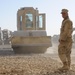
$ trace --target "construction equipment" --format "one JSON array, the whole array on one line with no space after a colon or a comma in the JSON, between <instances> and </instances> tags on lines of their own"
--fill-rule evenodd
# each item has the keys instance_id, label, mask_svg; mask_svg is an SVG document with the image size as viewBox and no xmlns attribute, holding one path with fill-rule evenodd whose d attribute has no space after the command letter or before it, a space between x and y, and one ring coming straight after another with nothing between
<instances>
[{"instance_id":1,"label":"construction equipment","mask_svg":"<svg viewBox=\"0 0 75 75\"><path fill-rule=\"evenodd\" d=\"M19 9L17 13L17 31L14 31L12 35L11 41L12 45L12 47L15 53L20 53L18 54L25 53L45 53L47 49L47 48L52 46L51 40L51 36L47 36L45 24L45 14L43 13L39 14L39 12L37 8L35 9L32 7L26 7Z\"/></svg>"}]
</instances>

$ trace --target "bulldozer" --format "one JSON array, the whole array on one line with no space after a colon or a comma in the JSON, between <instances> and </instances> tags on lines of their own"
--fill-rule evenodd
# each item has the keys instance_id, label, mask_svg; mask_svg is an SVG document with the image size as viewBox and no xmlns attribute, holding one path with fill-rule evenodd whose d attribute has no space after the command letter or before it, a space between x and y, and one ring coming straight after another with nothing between
<instances>
[{"instance_id":1,"label":"bulldozer","mask_svg":"<svg viewBox=\"0 0 75 75\"><path fill-rule=\"evenodd\" d=\"M23 7L19 9L18 8L17 15L17 31L14 31L12 34L11 42L14 53L18 54L33 53L45 53L47 50L47 48L52 46L51 40L51 36L47 36L46 27L46 14L44 13L39 13L39 10L37 8L35 9L32 7Z\"/></svg>"}]
</instances>

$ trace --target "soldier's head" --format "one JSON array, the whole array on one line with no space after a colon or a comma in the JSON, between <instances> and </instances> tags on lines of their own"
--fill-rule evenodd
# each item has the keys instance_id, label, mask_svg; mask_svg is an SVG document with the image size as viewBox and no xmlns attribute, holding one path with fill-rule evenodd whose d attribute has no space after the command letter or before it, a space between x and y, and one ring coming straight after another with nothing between
<instances>
[{"instance_id":1,"label":"soldier's head","mask_svg":"<svg viewBox=\"0 0 75 75\"><path fill-rule=\"evenodd\" d=\"M68 17L68 10L66 9L62 9L61 13L63 18L66 19L64 18Z\"/></svg>"}]
</instances>

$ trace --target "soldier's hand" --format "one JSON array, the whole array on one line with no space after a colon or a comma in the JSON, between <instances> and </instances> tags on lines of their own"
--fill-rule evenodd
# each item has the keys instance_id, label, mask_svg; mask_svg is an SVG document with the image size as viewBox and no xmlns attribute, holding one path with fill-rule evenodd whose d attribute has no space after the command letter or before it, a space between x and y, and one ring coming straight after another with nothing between
<instances>
[{"instance_id":1,"label":"soldier's hand","mask_svg":"<svg viewBox=\"0 0 75 75\"><path fill-rule=\"evenodd\" d=\"M65 42L65 40L59 39L59 42Z\"/></svg>"}]
</instances>

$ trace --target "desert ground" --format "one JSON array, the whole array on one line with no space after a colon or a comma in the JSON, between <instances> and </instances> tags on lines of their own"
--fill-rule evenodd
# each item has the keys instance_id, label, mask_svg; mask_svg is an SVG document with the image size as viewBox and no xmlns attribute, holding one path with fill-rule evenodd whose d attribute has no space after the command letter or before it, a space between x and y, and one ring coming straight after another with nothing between
<instances>
[{"instance_id":1,"label":"desert ground","mask_svg":"<svg viewBox=\"0 0 75 75\"><path fill-rule=\"evenodd\" d=\"M56 51L57 49L57 45L56 47L54 46L49 48L48 48L47 52L43 54L15 54L13 51L13 49L0 49L0 75L75 75L75 55L73 54L71 55L72 59L71 68L70 70L65 72L66 71L62 72L61 72L57 69L63 66L62 65L62 64L58 56L57 52L55 53L53 53L55 48Z\"/></svg>"},{"instance_id":2,"label":"desert ground","mask_svg":"<svg viewBox=\"0 0 75 75\"><path fill-rule=\"evenodd\" d=\"M62 67L62 64L59 59L57 55L48 53L42 54L20 54L22 55L14 54L15 53L11 50L7 50L3 49L5 50L0 50L0 75L75 75L75 67L74 63L72 63L71 68L71 70L66 72L60 72L59 73L58 68Z\"/></svg>"}]
</instances>

